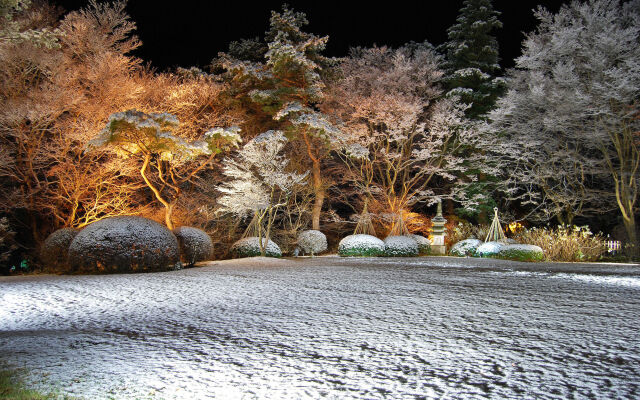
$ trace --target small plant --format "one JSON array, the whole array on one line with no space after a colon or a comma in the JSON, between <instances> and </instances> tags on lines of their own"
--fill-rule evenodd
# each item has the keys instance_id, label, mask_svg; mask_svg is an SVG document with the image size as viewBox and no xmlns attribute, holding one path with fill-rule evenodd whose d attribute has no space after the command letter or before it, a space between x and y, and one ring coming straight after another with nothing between
<instances>
[{"instance_id":1,"label":"small plant","mask_svg":"<svg viewBox=\"0 0 640 400\"><path fill-rule=\"evenodd\" d=\"M385 250L385 243L381 240L371 235L359 234L354 235L349 235L341 240L338 247L338 254L341 256L353 256L374 257L383 255Z\"/></svg>"},{"instance_id":2,"label":"small plant","mask_svg":"<svg viewBox=\"0 0 640 400\"><path fill-rule=\"evenodd\" d=\"M282 252L277 244L270 240L268 241L264 238L260 239L257 237L248 237L241 239L234 243L231 249L233 255L240 258L245 257L252 257L261 256L263 252L260 250L264 250L264 255L262 256L278 258L282 256ZM260 244L259 240L262 240L262 247Z\"/></svg>"},{"instance_id":3,"label":"small plant","mask_svg":"<svg viewBox=\"0 0 640 400\"><path fill-rule=\"evenodd\" d=\"M411 237L407 236L388 236L384 241L385 246L385 250L384 255L388 257L415 257L419 255L419 247L417 241Z\"/></svg>"},{"instance_id":4,"label":"small plant","mask_svg":"<svg viewBox=\"0 0 640 400\"><path fill-rule=\"evenodd\" d=\"M593 234L587 226L574 226L560 225L554 229L550 228L538 228L524 229L518 232L514 237L518 242L539 246L543 251L547 261L553 261L577 262L584 261L596 261L605 255L607 250L604 237L600 234Z\"/></svg>"},{"instance_id":5,"label":"small plant","mask_svg":"<svg viewBox=\"0 0 640 400\"><path fill-rule=\"evenodd\" d=\"M322 252L327 250L327 241L326 237L322 232L315 230L310 230L299 233L301 234L298 237L298 245L302 251L306 254L314 255Z\"/></svg>"},{"instance_id":6,"label":"small plant","mask_svg":"<svg viewBox=\"0 0 640 400\"><path fill-rule=\"evenodd\" d=\"M484 240L489 230L489 225L474 225L466 221L461 221L451 227L447 227L447 243L451 246L463 240L468 239L475 239Z\"/></svg>"},{"instance_id":7,"label":"small plant","mask_svg":"<svg viewBox=\"0 0 640 400\"><path fill-rule=\"evenodd\" d=\"M525 262L541 261L545 261L545 255L542 249L538 246L532 245L514 244L512 245L505 245L500 248L496 256L498 258L506 259L516 261L527 261Z\"/></svg>"}]
</instances>

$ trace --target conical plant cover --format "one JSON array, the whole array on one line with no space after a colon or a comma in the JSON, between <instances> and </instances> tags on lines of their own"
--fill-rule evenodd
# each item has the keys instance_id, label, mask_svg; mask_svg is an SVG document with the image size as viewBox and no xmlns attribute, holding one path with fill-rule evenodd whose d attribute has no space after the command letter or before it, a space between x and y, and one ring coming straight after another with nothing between
<instances>
[{"instance_id":1,"label":"conical plant cover","mask_svg":"<svg viewBox=\"0 0 640 400\"><path fill-rule=\"evenodd\" d=\"M488 233L485 239L485 242L496 241L502 241L507 240L505 236L500 223L498 215L498 208L494 208L494 218Z\"/></svg>"}]
</instances>

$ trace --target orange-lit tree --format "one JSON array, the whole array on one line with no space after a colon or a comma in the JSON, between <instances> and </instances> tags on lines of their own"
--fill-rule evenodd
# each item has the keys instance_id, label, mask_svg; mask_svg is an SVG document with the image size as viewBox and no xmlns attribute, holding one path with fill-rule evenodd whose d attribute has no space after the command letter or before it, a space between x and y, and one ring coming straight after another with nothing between
<instances>
[{"instance_id":1,"label":"orange-lit tree","mask_svg":"<svg viewBox=\"0 0 640 400\"><path fill-rule=\"evenodd\" d=\"M108 147L121 157L128 158L136 157L141 163L139 171L144 182L165 209L165 223L170 230L174 228L172 217L173 211L185 184L192 182L196 175L208 166L217 154L231 147L235 147L240 141L239 128L215 128L206 132L201 140L189 142L172 134L179 125L178 119L169 113L146 113L135 110L129 110L111 115L110 120L99 136L88 143L89 148Z\"/></svg>"}]
</instances>

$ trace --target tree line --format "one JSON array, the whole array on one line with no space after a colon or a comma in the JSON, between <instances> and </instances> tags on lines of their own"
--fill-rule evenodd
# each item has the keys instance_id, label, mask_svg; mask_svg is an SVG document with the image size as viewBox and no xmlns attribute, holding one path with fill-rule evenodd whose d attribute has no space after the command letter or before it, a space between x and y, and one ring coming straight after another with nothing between
<instances>
[{"instance_id":1,"label":"tree line","mask_svg":"<svg viewBox=\"0 0 640 400\"><path fill-rule=\"evenodd\" d=\"M400 47L353 48L345 58L323 56L329 38L306 32L307 15L286 6L272 13L264 38L239 39L213 60L208 71L192 68L157 73L131 54L141 44L123 2L101 3L92 0L84 9L63 14L54 4L19 0L0 0L0 206L4 260L29 257L50 231L63 227L79 228L112 215L141 215L162 221L169 227L188 225L204 228L220 243L229 243L245 232L274 229L279 236L293 238L300 229L314 228L339 236L347 232L402 234L422 228L410 219L430 214L430 206L443 199L454 205L457 216L477 222L498 203L511 220L567 223L600 215L621 216L630 242L636 242L637 187L640 162L637 103L640 85L640 1L592 0L564 5L556 15L538 8L539 27L528 35L514 69L502 72L495 32L502 24L490 0L465 0L455 24L448 30L449 41L440 46L412 42Z\"/></svg>"}]
</instances>

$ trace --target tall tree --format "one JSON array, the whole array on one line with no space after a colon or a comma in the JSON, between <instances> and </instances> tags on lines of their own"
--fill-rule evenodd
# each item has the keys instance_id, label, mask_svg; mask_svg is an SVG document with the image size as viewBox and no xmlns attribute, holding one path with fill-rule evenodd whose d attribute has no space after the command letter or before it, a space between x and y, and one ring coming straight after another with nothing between
<instances>
[{"instance_id":1,"label":"tall tree","mask_svg":"<svg viewBox=\"0 0 640 400\"><path fill-rule=\"evenodd\" d=\"M405 234L403 215L419 202L435 203L441 198L452 198L455 193L452 183L460 183L456 175L464 171L463 159L455 154L470 133L464 117L465 106L455 102L453 97L437 100L442 93L438 83L442 73L439 67L440 59L428 45L394 50L388 48L356 49L341 64L342 79L331 85L325 106L328 113L332 108L344 123L345 140L344 156L352 174L352 184L356 186L364 204L363 215L367 214L367 202L374 199L384 205L384 213L390 217L390 234Z\"/></svg>"},{"instance_id":2,"label":"tall tree","mask_svg":"<svg viewBox=\"0 0 640 400\"><path fill-rule=\"evenodd\" d=\"M443 46L446 57L446 75L445 80L449 95L458 95L463 103L470 105L466 112L467 117L480 118L488 112L494 105L498 97L504 90L504 81L496 76L500 70L498 43L493 33L496 29L502 28L502 24L498 18L501 13L494 9L491 0L465 0L454 25L448 29L448 40Z\"/></svg>"},{"instance_id":3,"label":"tall tree","mask_svg":"<svg viewBox=\"0 0 640 400\"><path fill-rule=\"evenodd\" d=\"M304 13L296 12L285 5L281 12L272 11L270 27L265 36L268 48L263 62L250 61L255 57L234 58L230 54L222 55L222 65L231 73L232 81L236 85L237 97L249 98L253 103L259 106L261 112L271 117L273 121L265 123L265 128L277 127L282 130L306 152L312 175L311 183L314 193L314 202L312 210L312 229L319 229L321 212L325 197L327 183L322 174L322 163L329 153L332 143L341 132L322 114L317 111L317 104L322 100L325 83L323 78L332 64L332 60L322 55L329 37L319 37L301 30L308 22Z\"/></svg>"},{"instance_id":4,"label":"tall tree","mask_svg":"<svg viewBox=\"0 0 640 400\"><path fill-rule=\"evenodd\" d=\"M640 164L640 139L637 134L638 122L633 116L640 92L640 1L634 0L623 5L617 0L590 0L586 2L574 1L553 14L541 7L535 12L540 24L535 32L528 35L524 44L523 55L517 59L516 68L509 76L509 93L498 102L498 108L490 114L490 131L501 133L508 140L502 141L500 149L503 154L513 151L513 158L504 166L512 171L517 163L529 170L540 168L549 172L545 177L555 174L554 181L561 181L566 177L578 190L567 187L565 193L573 196L574 201L585 197L583 191L591 192L605 189L619 209L631 243L637 243L635 215L638 209L637 204ZM544 191L545 182L538 179L541 174L531 173L524 184L534 185ZM526 150L534 147L543 150L534 158L530 157ZM609 176L605 185L598 179L604 175Z\"/></svg>"}]
</instances>

